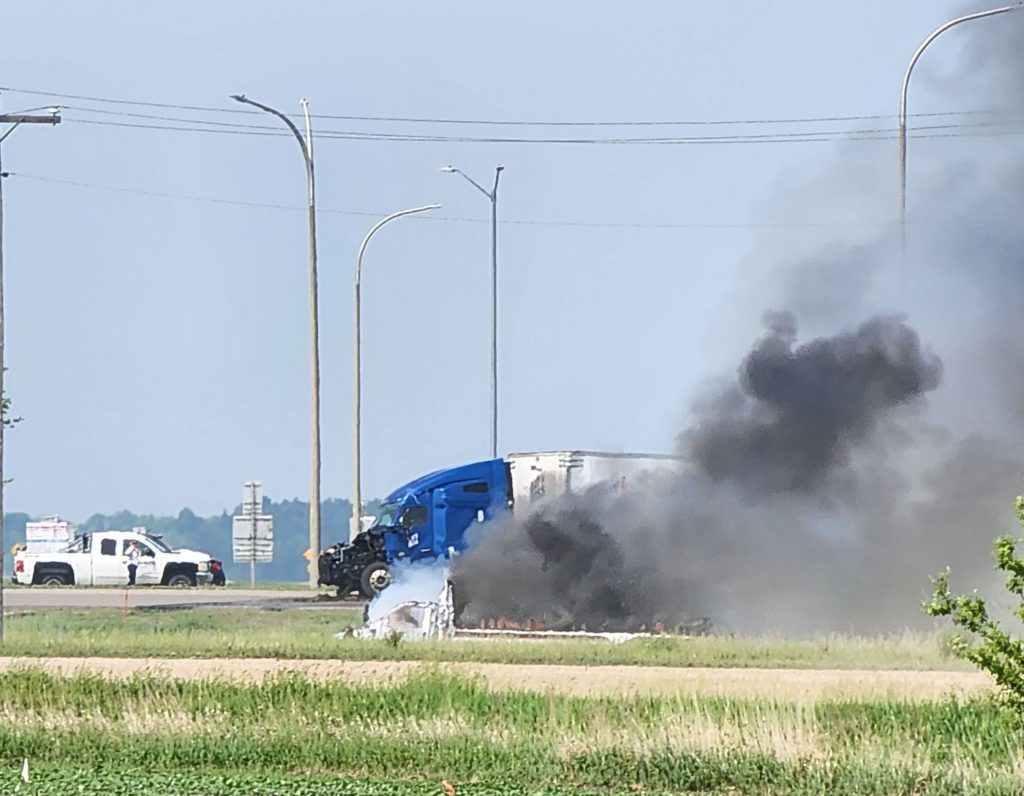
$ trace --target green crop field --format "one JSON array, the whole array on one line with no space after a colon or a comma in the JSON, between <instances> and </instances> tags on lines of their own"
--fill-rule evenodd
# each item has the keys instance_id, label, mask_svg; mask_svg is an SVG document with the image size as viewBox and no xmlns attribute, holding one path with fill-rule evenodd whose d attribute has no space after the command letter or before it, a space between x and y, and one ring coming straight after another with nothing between
<instances>
[{"instance_id":1,"label":"green crop field","mask_svg":"<svg viewBox=\"0 0 1024 796\"><path fill-rule=\"evenodd\" d=\"M945 636L908 633L875 638L834 635L801 640L714 636L683 639L669 636L635 640L619 645L589 641L514 641L448 640L440 643L368 641L334 638L335 633L361 622L361 608L297 609L274 611L226 607L180 611L132 611L126 618L115 609L53 610L9 617L5 654L23 656L211 657L374 660L405 660L596 665L635 665L792 668L967 670L966 665L949 655Z\"/></svg>"},{"instance_id":2,"label":"green crop field","mask_svg":"<svg viewBox=\"0 0 1024 796\"><path fill-rule=\"evenodd\" d=\"M83 674L64 678L28 668L0 672L0 792L36 794L218 794L441 794L447 781L458 794L617 792L890 796L894 794L1020 794L1024 788L1024 719L989 699L907 702L899 700L826 700L808 704L771 700L696 697L577 697L488 690L477 681L427 671L399 685L360 686L284 676L249 685L215 680L177 681L149 675L114 681ZM23 760L29 760L30 783L20 783L19 774Z\"/></svg>"}]
</instances>

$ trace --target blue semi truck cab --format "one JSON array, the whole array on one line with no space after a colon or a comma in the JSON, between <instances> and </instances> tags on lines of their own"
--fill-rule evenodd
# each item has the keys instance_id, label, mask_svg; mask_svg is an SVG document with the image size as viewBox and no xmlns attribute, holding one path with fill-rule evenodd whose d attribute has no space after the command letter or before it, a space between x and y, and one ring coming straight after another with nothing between
<instances>
[{"instance_id":1,"label":"blue semi truck cab","mask_svg":"<svg viewBox=\"0 0 1024 796\"><path fill-rule=\"evenodd\" d=\"M467 530L475 523L485 522L511 507L513 499L511 467L504 459L492 459L440 470L420 477L398 488L386 497L374 524L347 543L340 542L325 549L318 559L319 584L337 587L340 596L357 592L366 597L374 597L390 583L390 566L399 562L448 557L465 549Z\"/></svg>"}]
</instances>

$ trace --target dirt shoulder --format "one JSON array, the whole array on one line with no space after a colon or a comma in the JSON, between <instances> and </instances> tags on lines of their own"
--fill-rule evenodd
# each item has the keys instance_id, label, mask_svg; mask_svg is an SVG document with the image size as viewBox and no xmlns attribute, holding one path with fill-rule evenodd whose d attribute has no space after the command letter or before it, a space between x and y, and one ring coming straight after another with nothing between
<instances>
[{"instance_id":1,"label":"dirt shoulder","mask_svg":"<svg viewBox=\"0 0 1024 796\"><path fill-rule=\"evenodd\" d=\"M479 677L493 690L523 690L586 696L641 694L759 697L801 702L843 698L894 698L910 700L927 700L978 693L991 689L991 680L981 673L856 670L827 670L688 668L645 666L585 666L467 663L428 664L410 661L378 661L227 659L33 658L0 657L0 671L16 667L31 667L62 674L86 672L112 677L130 677L141 672L178 679L227 679L250 682L293 671L318 680L337 680L358 684L398 683L419 672L434 670Z\"/></svg>"}]
</instances>

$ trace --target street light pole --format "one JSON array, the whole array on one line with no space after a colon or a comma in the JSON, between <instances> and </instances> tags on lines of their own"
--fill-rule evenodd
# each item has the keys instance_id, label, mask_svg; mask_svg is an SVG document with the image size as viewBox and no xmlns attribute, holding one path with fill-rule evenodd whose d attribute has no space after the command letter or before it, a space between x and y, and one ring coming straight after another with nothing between
<instances>
[{"instance_id":1,"label":"street light pole","mask_svg":"<svg viewBox=\"0 0 1024 796\"><path fill-rule=\"evenodd\" d=\"M943 32L964 22L1018 10L1024 7L1024 2L1019 2L1014 4L965 15L954 19L938 27L924 40L914 53L907 66L902 80L900 96L899 121L900 217L900 289L901 295L905 294L906 286L906 197L907 169L906 158L907 153L906 132L907 98L910 78L915 65L929 45Z\"/></svg>"},{"instance_id":2,"label":"street light pole","mask_svg":"<svg viewBox=\"0 0 1024 796\"><path fill-rule=\"evenodd\" d=\"M498 378L497 373L497 202L499 178L505 166L497 165L492 189L488 191L458 168L449 165L442 167L442 171L460 175L487 197L491 205L491 297L492 301L491 370L491 418L490 451L491 458L497 458L498 410L497 385Z\"/></svg>"},{"instance_id":3,"label":"street light pole","mask_svg":"<svg viewBox=\"0 0 1024 796\"><path fill-rule=\"evenodd\" d=\"M311 336L311 477L309 515L309 544L311 557L308 567L310 588L317 588L318 582L316 563L321 544L321 501L320 384L318 317L318 293L316 229L315 190L313 155L313 143L307 99L300 100L305 122L305 138L288 116L270 107L252 100L242 95L230 95L233 100L250 105L275 116L283 121L298 141L306 167L308 205L309 293Z\"/></svg>"},{"instance_id":4,"label":"street light pole","mask_svg":"<svg viewBox=\"0 0 1024 796\"><path fill-rule=\"evenodd\" d=\"M353 493L352 513L350 527L350 541L354 540L361 529L361 338L361 265L364 252L369 242L379 229L388 223L402 217L440 208L440 204L431 204L396 212L382 219L371 228L362 241L357 255L354 288L354 326L353 429Z\"/></svg>"},{"instance_id":5,"label":"street light pole","mask_svg":"<svg viewBox=\"0 0 1024 796\"><path fill-rule=\"evenodd\" d=\"M6 548L4 536L3 505L4 480L3 463L4 426L7 420L6 412L0 411L0 644L5 640L4 599L4 557ZM6 175L2 168L2 158L0 158L0 401L3 401L5 360L4 342L3 245L3 179ZM46 115L31 114L26 112L11 114L0 114L0 124L12 124L10 128L0 136L0 145L20 124L48 124L55 125L61 123L61 117L57 108L51 108Z\"/></svg>"}]
</instances>

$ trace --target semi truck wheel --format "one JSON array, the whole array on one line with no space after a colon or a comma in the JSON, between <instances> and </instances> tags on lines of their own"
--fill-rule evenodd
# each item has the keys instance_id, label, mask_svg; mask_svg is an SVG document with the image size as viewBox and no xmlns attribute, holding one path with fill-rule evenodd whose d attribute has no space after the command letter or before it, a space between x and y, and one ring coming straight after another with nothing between
<instances>
[{"instance_id":1,"label":"semi truck wheel","mask_svg":"<svg viewBox=\"0 0 1024 796\"><path fill-rule=\"evenodd\" d=\"M391 580L389 571L386 563L378 561L370 564L363 571L360 578L360 584L364 595L371 598L375 597L389 585Z\"/></svg>"}]
</instances>

